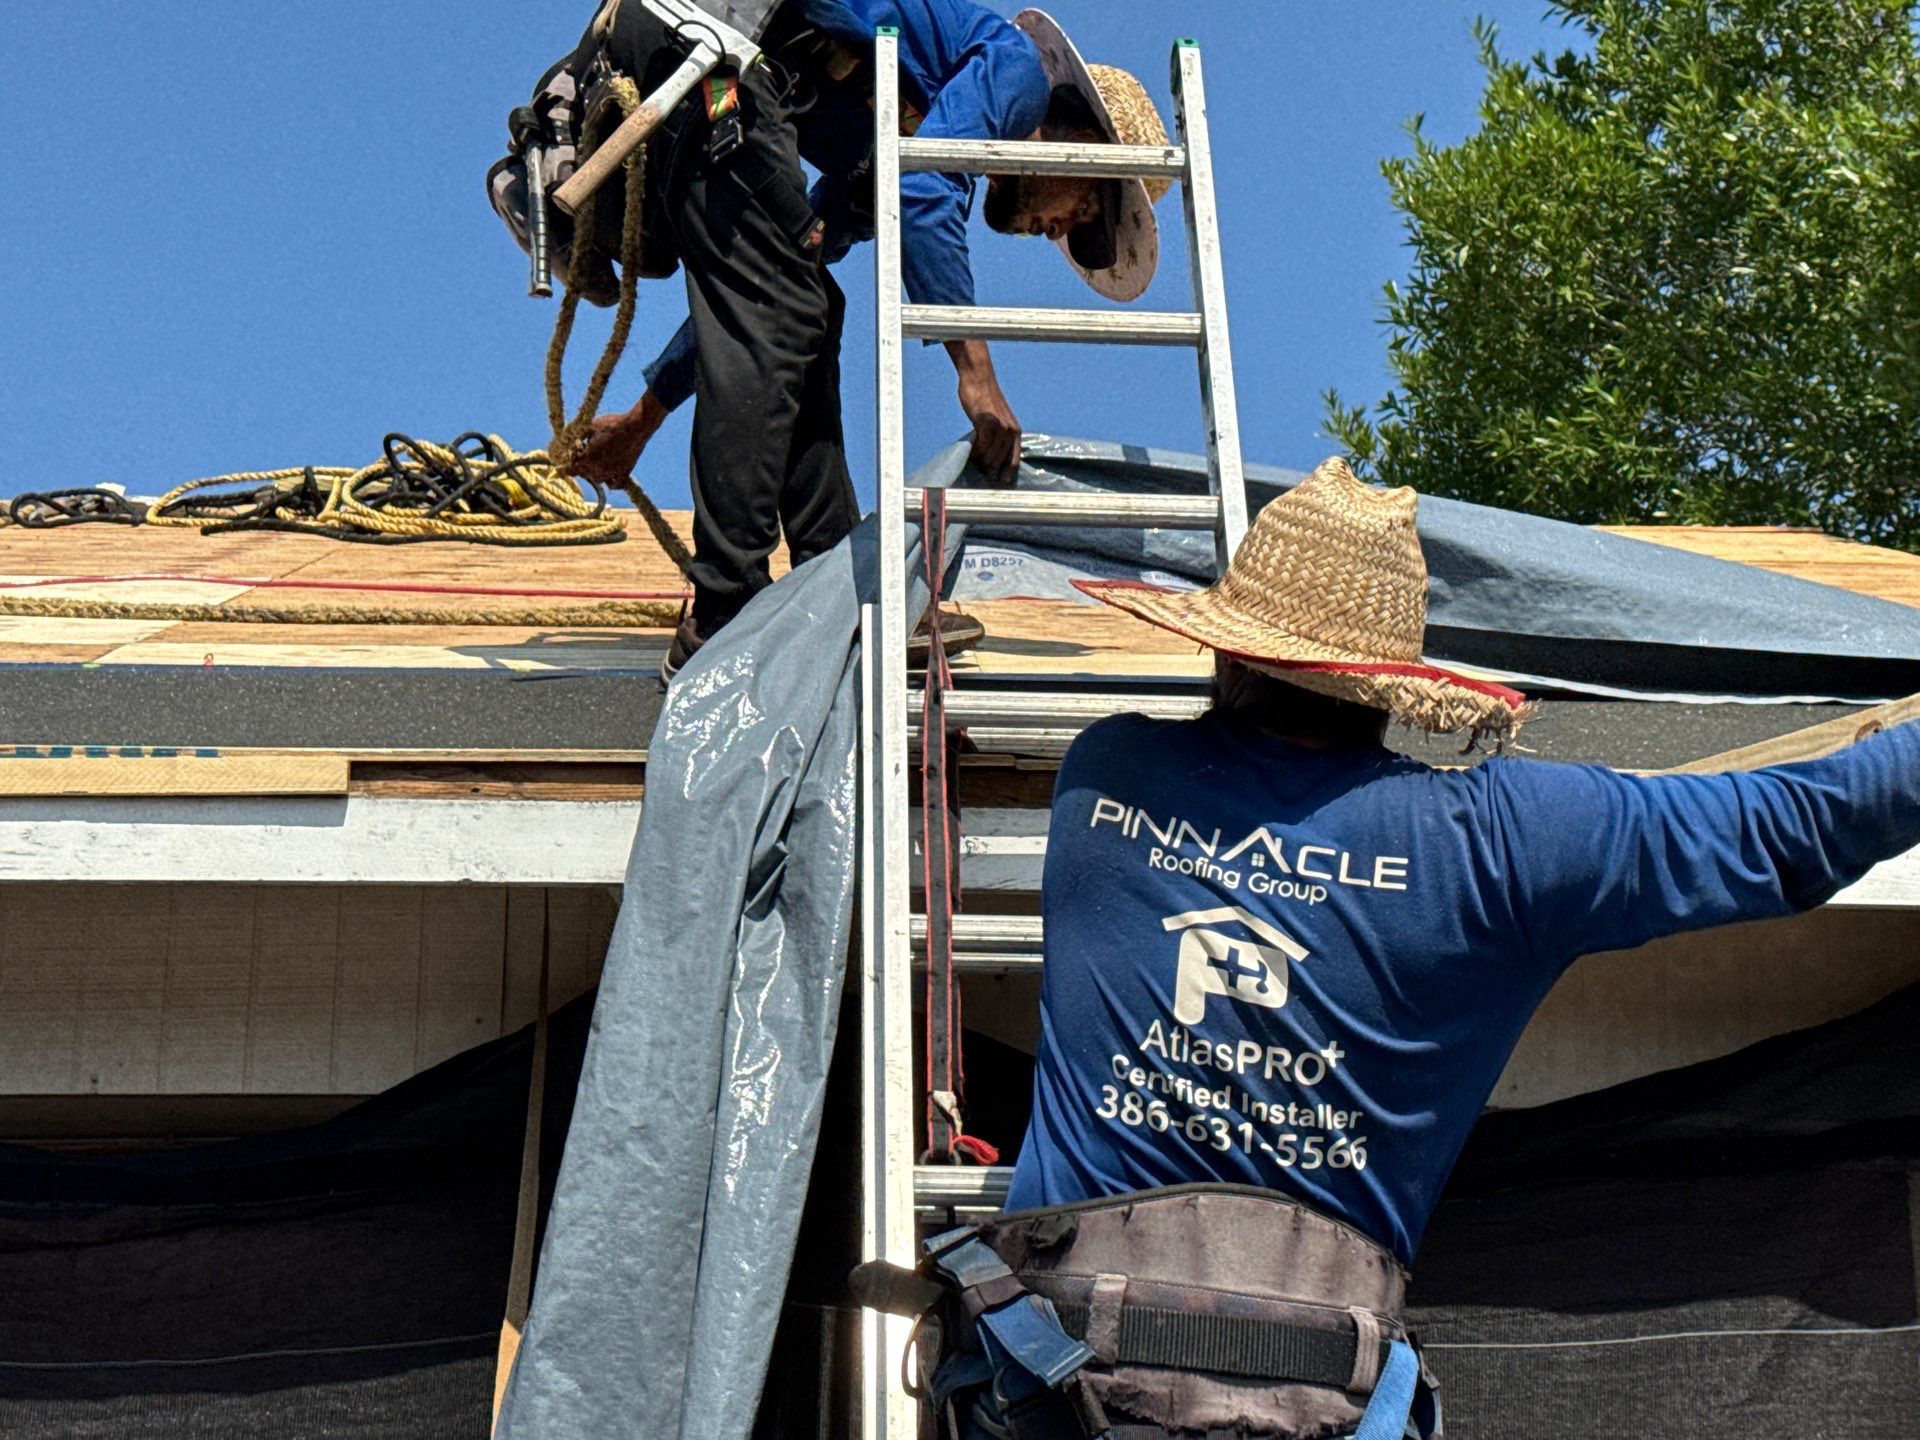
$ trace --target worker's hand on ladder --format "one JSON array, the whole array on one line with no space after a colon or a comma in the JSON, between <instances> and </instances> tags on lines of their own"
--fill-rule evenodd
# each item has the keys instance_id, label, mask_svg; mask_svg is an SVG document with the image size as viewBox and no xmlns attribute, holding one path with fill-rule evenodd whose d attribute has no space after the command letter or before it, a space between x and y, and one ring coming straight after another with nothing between
<instances>
[{"instance_id":1,"label":"worker's hand on ladder","mask_svg":"<svg viewBox=\"0 0 1920 1440\"><path fill-rule=\"evenodd\" d=\"M618 485L629 477L647 445L670 413L649 390L631 410L623 413L600 416L594 420L572 463L573 474L606 485Z\"/></svg>"},{"instance_id":2,"label":"worker's hand on ladder","mask_svg":"<svg viewBox=\"0 0 1920 1440\"><path fill-rule=\"evenodd\" d=\"M973 428L971 459L975 466L994 484L1011 485L1015 480L1021 456L1021 426L999 384L985 343L977 341L952 342L947 346L957 372L959 402Z\"/></svg>"}]
</instances>

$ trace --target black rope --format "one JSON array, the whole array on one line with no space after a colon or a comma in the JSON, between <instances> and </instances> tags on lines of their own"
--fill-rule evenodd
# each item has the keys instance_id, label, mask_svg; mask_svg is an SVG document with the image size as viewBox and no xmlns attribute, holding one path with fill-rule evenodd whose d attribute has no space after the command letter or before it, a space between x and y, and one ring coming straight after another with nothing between
<instances>
[{"instance_id":1,"label":"black rope","mask_svg":"<svg viewBox=\"0 0 1920 1440\"><path fill-rule=\"evenodd\" d=\"M49 529L85 523L141 524L148 508L115 491L96 488L75 488L44 492L26 492L13 499L7 510L13 523L27 529Z\"/></svg>"},{"instance_id":2,"label":"black rope","mask_svg":"<svg viewBox=\"0 0 1920 1440\"><path fill-rule=\"evenodd\" d=\"M305 467L300 487L287 489L271 483L249 488L214 492L190 491L163 505L154 506L152 513L155 519L178 518L238 523L282 517L313 518L319 515L327 500L327 491L319 484L314 467Z\"/></svg>"},{"instance_id":3,"label":"black rope","mask_svg":"<svg viewBox=\"0 0 1920 1440\"><path fill-rule=\"evenodd\" d=\"M402 533L367 531L325 523L283 519L270 516L242 521L215 523L202 527L200 533L207 536L261 532L310 534L345 542L374 545L404 545L438 543L459 543L524 548L524 543L514 541L496 529L476 528L458 533ZM620 531L550 540L543 544L572 546L622 543L626 537Z\"/></svg>"}]
</instances>

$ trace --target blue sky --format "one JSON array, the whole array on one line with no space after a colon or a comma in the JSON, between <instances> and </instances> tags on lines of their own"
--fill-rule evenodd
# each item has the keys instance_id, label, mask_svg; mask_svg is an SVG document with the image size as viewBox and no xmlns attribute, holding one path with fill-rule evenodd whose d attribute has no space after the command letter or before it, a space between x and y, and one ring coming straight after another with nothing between
<instances>
[{"instance_id":1,"label":"blue sky","mask_svg":"<svg viewBox=\"0 0 1920 1440\"><path fill-rule=\"evenodd\" d=\"M504 114L583 27L592 0L339 0L324 6L262 7L257 0L196 0L168 5L11 5L0 60L0 112L7 119L6 218L0 225L0 493L112 481L149 494L191 478L242 469L369 462L389 429L442 439L479 427L530 449L546 440L540 369L553 306L524 296L526 264L485 202L482 175L504 146ZM1509 53L1564 48L1575 39L1534 0L1183 0L1055 0L1054 9L1089 57L1135 70L1171 115L1165 76L1173 36L1201 40L1211 109L1244 443L1249 459L1307 468L1333 448L1321 430L1323 389L1370 401L1386 388L1380 285L1405 272L1405 253L1378 161L1408 148L1403 123L1418 111L1439 140L1469 133L1482 83L1470 27L1475 14L1494 19ZM1026 429L1197 450L1203 435L1193 363L1188 353L1001 346L1001 379ZM990 236L975 220L974 267L982 303L1075 305L1094 301L1045 242ZM864 499L872 497L872 278L868 248L838 272L851 298L843 378L850 460ZM936 349L909 356L909 463L963 430L945 357ZM640 365L684 314L679 280L644 286L635 342L612 393L633 399ZM639 474L662 504L687 504L684 415L657 439ZM1145 305L1189 307L1178 194L1162 203L1163 265ZM576 337L575 396L606 329L594 314Z\"/></svg>"}]
</instances>

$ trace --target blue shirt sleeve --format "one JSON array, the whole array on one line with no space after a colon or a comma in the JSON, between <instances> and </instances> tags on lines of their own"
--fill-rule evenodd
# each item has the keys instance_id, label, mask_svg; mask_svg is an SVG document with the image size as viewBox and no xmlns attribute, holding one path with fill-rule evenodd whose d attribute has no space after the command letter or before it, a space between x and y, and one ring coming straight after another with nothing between
<instances>
[{"instance_id":1,"label":"blue shirt sleeve","mask_svg":"<svg viewBox=\"0 0 1920 1440\"><path fill-rule=\"evenodd\" d=\"M668 412L674 410L692 396L695 386L696 351L692 321L685 319L657 357L643 369L648 388Z\"/></svg>"},{"instance_id":2,"label":"blue shirt sleeve","mask_svg":"<svg viewBox=\"0 0 1920 1440\"><path fill-rule=\"evenodd\" d=\"M1003 22L939 88L916 134L917 138L1020 139L1032 134L1045 117L1050 89L1036 49L1023 33ZM911 173L902 178L903 282L913 303L971 305L975 299L966 236L972 189L970 178L959 174Z\"/></svg>"},{"instance_id":3,"label":"blue shirt sleeve","mask_svg":"<svg viewBox=\"0 0 1920 1440\"><path fill-rule=\"evenodd\" d=\"M1907 724L1816 760L1749 772L1672 776L1632 776L1602 768L1523 761L1488 762L1492 822L1517 922L1537 957L1563 966L1584 953L1631 947L1664 935L1738 921L1775 917L1818 906L1881 861L1920 845L1920 724Z\"/></svg>"}]
</instances>

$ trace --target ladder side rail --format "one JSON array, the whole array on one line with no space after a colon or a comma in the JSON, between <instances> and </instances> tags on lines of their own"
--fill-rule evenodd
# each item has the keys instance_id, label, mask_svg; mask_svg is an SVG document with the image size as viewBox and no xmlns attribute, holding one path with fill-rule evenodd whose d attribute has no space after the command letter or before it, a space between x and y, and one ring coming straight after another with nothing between
<instances>
[{"instance_id":1,"label":"ladder side rail","mask_svg":"<svg viewBox=\"0 0 1920 1440\"><path fill-rule=\"evenodd\" d=\"M861 697L859 869L860 873L862 1064L862 1258L900 1259L913 1253L916 1218L913 1172L911 977L889 952L881 915L885 903L880 859L889 827L884 810L884 723L878 700L883 655L876 606L861 609ZM897 1383L911 1328L906 1318L862 1311L862 1440L897 1440L914 1435L914 1405Z\"/></svg>"},{"instance_id":2,"label":"ladder side rail","mask_svg":"<svg viewBox=\"0 0 1920 1440\"><path fill-rule=\"evenodd\" d=\"M875 40L875 225L879 613L870 651L878 682L872 715L875 780L867 798L876 840L869 877L875 897L872 941L884 1032L878 1075L882 1127L874 1138L881 1153L884 1218L879 1255L900 1264L914 1264L915 1234L912 1200L911 952L909 939L910 875L906 651L908 637L906 555L905 472L898 35L884 26ZM880 1324L880 1343L864 1354L868 1403L862 1430L872 1440L912 1440L918 1429L917 1405L900 1383L908 1326L901 1317L886 1316Z\"/></svg>"},{"instance_id":3,"label":"ladder side rail","mask_svg":"<svg viewBox=\"0 0 1920 1440\"><path fill-rule=\"evenodd\" d=\"M1248 521L1244 469L1228 326L1217 203L1200 52L1196 43L1184 40L1175 43L1172 60L1178 129L1187 160L1185 183L1181 186L1186 217L1194 304L1201 318L1204 336L1199 356L1202 397L1207 417L1207 456L1211 488L1221 501L1221 524L1217 536L1221 572L1246 533Z\"/></svg>"}]
</instances>

